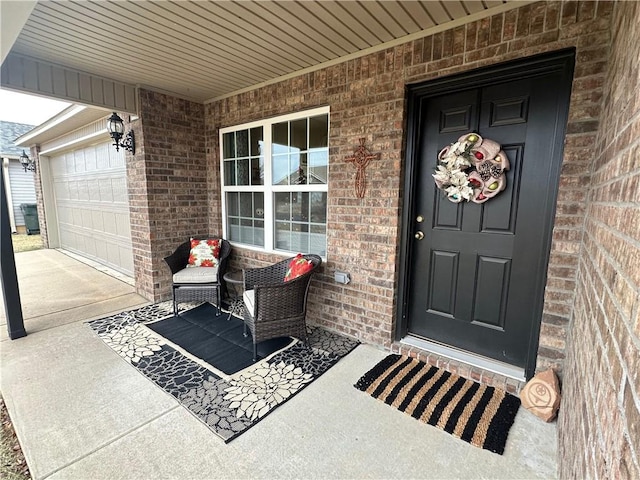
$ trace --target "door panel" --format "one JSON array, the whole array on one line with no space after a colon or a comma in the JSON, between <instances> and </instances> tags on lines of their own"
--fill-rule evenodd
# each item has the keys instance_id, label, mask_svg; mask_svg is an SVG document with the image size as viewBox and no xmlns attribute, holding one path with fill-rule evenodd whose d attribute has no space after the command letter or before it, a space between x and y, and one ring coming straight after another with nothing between
<instances>
[{"instance_id":1,"label":"door panel","mask_svg":"<svg viewBox=\"0 0 640 480\"><path fill-rule=\"evenodd\" d=\"M512 75L511 80L475 82L474 87L443 89L437 94L423 94L414 115L415 147L409 224L407 256L411 260L407 267L404 297L407 333L525 368L532 355L530 346L532 333L539 329L544 282L550 243L550 227L554 215L561 153L556 146L562 142L570 82L566 69L557 68L529 75ZM501 144L509 159L510 169L506 172L507 188L495 197L480 205L470 202L452 203L435 186L432 176L441 149L471 131ZM419 230L425 233L423 239L414 238L414 233Z\"/></svg>"},{"instance_id":2,"label":"door panel","mask_svg":"<svg viewBox=\"0 0 640 480\"><path fill-rule=\"evenodd\" d=\"M521 179L523 145L503 145L503 149L510 161L510 170L507 174L507 187L497 197L504 197L504 201L498 203L496 197L489 201L483 204L482 212L481 231L488 233L504 233L515 234L515 221L516 217L513 213L518 211L519 190Z\"/></svg>"},{"instance_id":3,"label":"door panel","mask_svg":"<svg viewBox=\"0 0 640 480\"><path fill-rule=\"evenodd\" d=\"M506 306L509 284L511 261L507 259L484 256L478 256L476 287L474 294L474 308L472 318L473 323L486 326L504 331L506 311Z\"/></svg>"},{"instance_id":4,"label":"door panel","mask_svg":"<svg viewBox=\"0 0 640 480\"><path fill-rule=\"evenodd\" d=\"M441 315L453 317L456 302L458 264L459 255L453 252L437 251L432 251L432 263L431 276L429 285L433 286L426 291L429 298L427 306L427 311Z\"/></svg>"},{"instance_id":5,"label":"door panel","mask_svg":"<svg viewBox=\"0 0 640 480\"><path fill-rule=\"evenodd\" d=\"M447 230L455 230L460 231L462 228L462 210L460 206L446 200L443 196L439 195L434 198L435 203L434 214L433 228L437 228Z\"/></svg>"}]
</instances>

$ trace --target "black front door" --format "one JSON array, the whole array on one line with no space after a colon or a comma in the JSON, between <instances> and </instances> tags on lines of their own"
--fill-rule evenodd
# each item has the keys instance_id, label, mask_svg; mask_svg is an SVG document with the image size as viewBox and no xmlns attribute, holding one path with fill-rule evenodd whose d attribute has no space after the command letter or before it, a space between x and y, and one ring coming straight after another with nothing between
<instances>
[{"instance_id":1,"label":"black front door","mask_svg":"<svg viewBox=\"0 0 640 480\"><path fill-rule=\"evenodd\" d=\"M530 373L535 358L560 169L574 55L566 54L560 59L536 59L528 67L526 62L456 78L449 87L441 79L435 87L419 86L409 95L412 104L409 140L414 147L408 150L408 181L411 192L406 210L405 282L403 289L404 334L413 335L524 368ZM432 177L440 150L470 131L497 142L509 158L510 168L506 173L507 188L483 204L469 202L453 203L436 186Z\"/></svg>"}]
</instances>

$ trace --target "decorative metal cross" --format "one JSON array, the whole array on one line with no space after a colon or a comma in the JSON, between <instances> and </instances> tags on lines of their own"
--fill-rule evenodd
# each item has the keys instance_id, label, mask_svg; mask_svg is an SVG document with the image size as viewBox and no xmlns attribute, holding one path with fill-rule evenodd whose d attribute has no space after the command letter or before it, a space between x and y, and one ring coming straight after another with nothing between
<instances>
[{"instance_id":1,"label":"decorative metal cross","mask_svg":"<svg viewBox=\"0 0 640 480\"><path fill-rule=\"evenodd\" d=\"M372 154L365 146L366 138L359 138L360 145L354 150L354 155L346 158L346 161L354 164L357 168L355 182L355 190L357 198L364 198L366 187L366 177L365 168L372 160L380 158L380 153Z\"/></svg>"}]
</instances>

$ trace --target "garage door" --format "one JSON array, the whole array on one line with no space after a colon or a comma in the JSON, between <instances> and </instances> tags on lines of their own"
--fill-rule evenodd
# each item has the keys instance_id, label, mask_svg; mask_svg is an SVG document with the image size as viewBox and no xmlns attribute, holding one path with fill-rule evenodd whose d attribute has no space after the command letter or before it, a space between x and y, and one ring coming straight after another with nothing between
<instances>
[{"instance_id":1,"label":"garage door","mask_svg":"<svg viewBox=\"0 0 640 480\"><path fill-rule=\"evenodd\" d=\"M50 158L60 242L61 247L89 258L133 277L133 260L124 151L117 152L109 143L102 143L62 154Z\"/></svg>"}]
</instances>

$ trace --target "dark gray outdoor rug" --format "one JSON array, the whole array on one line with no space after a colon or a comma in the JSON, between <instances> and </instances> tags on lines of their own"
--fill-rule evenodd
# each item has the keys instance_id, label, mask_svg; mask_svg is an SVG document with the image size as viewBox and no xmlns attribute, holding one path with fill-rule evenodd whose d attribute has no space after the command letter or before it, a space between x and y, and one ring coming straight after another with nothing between
<instances>
[{"instance_id":1,"label":"dark gray outdoor rug","mask_svg":"<svg viewBox=\"0 0 640 480\"><path fill-rule=\"evenodd\" d=\"M357 341L328 331L319 327L308 327L309 347L291 337L259 343L258 362L252 363L252 338L242 336L242 321L224 311L219 316L215 307L207 303L199 305L182 304L179 317L173 315L172 302L163 302L100 319L86 322L102 340L125 360L161 388L173 396L186 408L227 443L257 423L324 373L358 345Z\"/></svg>"},{"instance_id":2,"label":"dark gray outdoor rug","mask_svg":"<svg viewBox=\"0 0 640 480\"><path fill-rule=\"evenodd\" d=\"M414 358L394 354L388 356L360 378L355 387L425 423L435 426L475 446L500 454L504 452L507 437L520 405L520 399L494 387L483 385L422 362Z\"/></svg>"}]
</instances>

